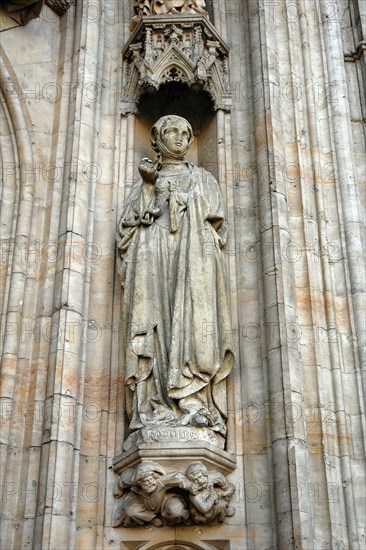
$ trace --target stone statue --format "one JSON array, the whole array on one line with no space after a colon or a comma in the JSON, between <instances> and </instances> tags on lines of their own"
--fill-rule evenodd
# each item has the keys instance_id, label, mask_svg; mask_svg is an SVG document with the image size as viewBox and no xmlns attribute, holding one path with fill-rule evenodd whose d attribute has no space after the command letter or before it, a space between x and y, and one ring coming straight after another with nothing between
<instances>
[{"instance_id":1,"label":"stone statue","mask_svg":"<svg viewBox=\"0 0 366 550\"><path fill-rule=\"evenodd\" d=\"M192 128L188 121L178 116L168 115L159 119L151 130L151 143L159 158L155 164L149 159L142 159L139 169L142 179L132 191L120 221L119 229L121 237L119 250L122 261L119 271L124 292L123 301L123 322L127 395L127 410L131 432L147 426L192 426L206 428L224 436L226 432L226 379L234 364L234 356L222 253L227 231L221 193L217 181L210 173L187 162L184 158L193 139Z\"/></svg>"},{"instance_id":2,"label":"stone statue","mask_svg":"<svg viewBox=\"0 0 366 550\"><path fill-rule=\"evenodd\" d=\"M222 523L226 516L233 516L236 510L228 504L235 490L233 483L228 483L223 475L217 471L209 475L207 469L203 464L196 462L189 466L186 473L187 477L191 483L189 487L192 519L193 523L198 524L213 524Z\"/></svg>"},{"instance_id":3,"label":"stone statue","mask_svg":"<svg viewBox=\"0 0 366 550\"><path fill-rule=\"evenodd\" d=\"M152 461L144 461L135 469L129 469L122 473L115 496L121 499L113 516L112 523L114 527L121 525L125 527L131 527L150 523L156 527L181 523L186 523L190 516L189 507L183 497L177 493L167 493L168 489L183 487L186 483L185 476L177 472L167 474L160 465Z\"/></svg>"},{"instance_id":4,"label":"stone statue","mask_svg":"<svg viewBox=\"0 0 366 550\"><path fill-rule=\"evenodd\" d=\"M134 469L130 468L124 471L121 475L115 495L120 500L114 513L112 523L114 527L121 526L130 527L148 524L158 527L165 525L171 526L181 524L187 525L196 524L214 525L223 522L225 517L235 515L235 509L228 504L235 490L233 483L228 483L224 476L219 472L208 473L206 467L200 462L193 463L189 466L185 475L176 471L168 473L158 464L152 461L143 461Z\"/></svg>"},{"instance_id":5,"label":"stone statue","mask_svg":"<svg viewBox=\"0 0 366 550\"><path fill-rule=\"evenodd\" d=\"M44 4L44 0L6 0L1 2L1 7L8 13L11 18L21 25L25 25L31 20L39 17Z\"/></svg>"},{"instance_id":6,"label":"stone statue","mask_svg":"<svg viewBox=\"0 0 366 550\"><path fill-rule=\"evenodd\" d=\"M193 13L208 14L205 10L205 0L138 0L135 4L135 8L139 16L146 15L163 15L168 14Z\"/></svg>"}]
</instances>

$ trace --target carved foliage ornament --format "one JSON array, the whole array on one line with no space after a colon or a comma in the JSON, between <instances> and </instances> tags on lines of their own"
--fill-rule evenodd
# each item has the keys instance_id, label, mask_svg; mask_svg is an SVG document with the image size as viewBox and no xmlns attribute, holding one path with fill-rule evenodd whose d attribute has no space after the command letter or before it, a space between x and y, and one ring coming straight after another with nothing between
<instances>
[{"instance_id":1,"label":"carved foliage ornament","mask_svg":"<svg viewBox=\"0 0 366 550\"><path fill-rule=\"evenodd\" d=\"M215 109L222 109L229 110L231 101L228 72L228 47L205 17L180 15L176 17L144 17L134 32L123 51L124 61L124 69L122 99L122 112L130 112L134 110L136 103L143 92L156 92L162 84L169 82L179 82L187 85L194 91L204 90L210 95Z\"/></svg>"},{"instance_id":2,"label":"carved foliage ornament","mask_svg":"<svg viewBox=\"0 0 366 550\"><path fill-rule=\"evenodd\" d=\"M204 465L199 462L194 462L189 466L184 474L177 471L167 473L160 465L152 461L144 461L135 468L130 468L124 471L121 475L115 494L119 501L112 520L113 526L133 527L149 524L159 527L165 525L170 526L180 524L216 525L223 522L225 518L235 514L235 509L229 503L235 490L234 485L226 480L222 473L215 471L209 473Z\"/></svg>"}]
</instances>

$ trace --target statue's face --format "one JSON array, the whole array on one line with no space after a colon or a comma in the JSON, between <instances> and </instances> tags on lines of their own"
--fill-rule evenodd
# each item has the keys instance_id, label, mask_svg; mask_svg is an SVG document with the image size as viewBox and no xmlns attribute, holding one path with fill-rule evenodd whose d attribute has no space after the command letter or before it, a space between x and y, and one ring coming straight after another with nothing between
<instances>
[{"instance_id":1,"label":"statue's face","mask_svg":"<svg viewBox=\"0 0 366 550\"><path fill-rule=\"evenodd\" d=\"M162 140L164 144L167 149L175 154L180 154L184 156L188 149L190 144L190 133L188 128L186 124L182 121L183 122L178 122L166 128L162 136Z\"/></svg>"},{"instance_id":2,"label":"statue's face","mask_svg":"<svg viewBox=\"0 0 366 550\"><path fill-rule=\"evenodd\" d=\"M207 487L208 483L208 477L206 473L202 471L197 471L190 474L189 478L193 483L197 485L200 490L201 490Z\"/></svg>"},{"instance_id":3,"label":"statue's face","mask_svg":"<svg viewBox=\"0 0 366 550\"><path fill-rule=\"evenodd\" d=\"M147 475L140 479L139 484L141 488L146 494L150 494L156 490L157 485L155 477L153 473L151 473Z\"/></svg>"}]
</instances>

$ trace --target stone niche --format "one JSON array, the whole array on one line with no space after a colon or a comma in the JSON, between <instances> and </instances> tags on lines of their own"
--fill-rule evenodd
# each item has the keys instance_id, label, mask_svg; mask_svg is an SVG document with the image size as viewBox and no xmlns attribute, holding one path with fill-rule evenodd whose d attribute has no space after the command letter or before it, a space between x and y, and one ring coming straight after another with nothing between
<instances>
[{"instance_id":1,"label":"stone niche","mask_svg":"<svg viewBox=\"0 0 366 550\"><path fill-rule=\"evenodd\" d=\"M223 119L229 117L232 101L229 82L228 61L229 48L205 15L193 14L172 15L162 15L142 16L122 51L123 68L120 110L122 116L134 115L132 123L129 119L129 132L133 134L134 154L130 160L128 180L138 176L136 168L141 158L151 156L149 133L152 126L160 116L174 113L189 120L193 128L195 139L190 149L188 160L212 173L216 179L220 179L219 169L224 169L217 146L218 140L224 146L224 139L219 137L218 127L224 128Z\"/></svg>"},{"instance_id":2,"label":"stone niche","mask_svg":"<svg viewBox=\"0 0 366 550\"><path fill-rule=\"evenodd\" d=\"M140 156L151 156L151 149L149 135L152 125L162 116L173 113L186 118L191 123L195 137L188 154L188 159L194 164L205 168L217 178L217 149L215 145L217 140L217 127L216 114L213 108L213 103L208 93L204 91L192 91L187 84L176 82L169 82L161 85L157 92L146 92L141 95L138 105L138 113L135 119L135 135L136 153L140 149Z\"/></svg>"},{"instance_id":3,"label":"stone niche","mask_svg":"<svg viewBox=\"0 0 366 550\"><path fill-rule=\"evenodd\" d=\"M137 168L142 157L154 158L150 143L150 132L154 123L164 115L177 115L189 120L195 137L186 159L211 173L221 185L225 203L226 173L230 170L229 145L224 139L229 134L231 100L228 69L228 47L205 15L194 14L164 15L142 16L122 51L123 63L122 89L120 106L122 130L127 136L126 155L126 181L134 183L139 177ZM113 468L119 479L116 491L117 507L112 522L114 526L132 527L136 525L126 511L133 505L149 508L148 497L138 483L139 472L149 465L159 483L171 484L167 497L175 492L188 508L195 497L190 487L187 475L192 464L199 465L216 495L217 504L203 517L188 517L185 524L218 524L236 511L229 505L234 488L225 477L236 468L233 427L228 419L226 436L203 427L186 426L152 425L126 435L121 451L114 457ZM178 524L162 513L144 522L157 526L162 515L166 525ZM181 548L192 548L183 544ZM127 183L126 198L129 192ZM171 482L172 475L176 482Z\"/></svg>"},{"instance_id":4,"label":"stone niche","mask_svg":"<svg viewBox=\"0 0 366 550\"><path fill-rule=\"evenodd\" d=\"M205 16L189 14L190 15L142 17L123 49L122 54L124 63L121 106L121 112L134 112L142 94L146 92L156 92L163 84L175 82L181 84L187 84L190 90L194 92L203 90L207 92L212 100L214 109L230 110L231 102L228 71L228 47Z\"/></svg>"}]
</instances>

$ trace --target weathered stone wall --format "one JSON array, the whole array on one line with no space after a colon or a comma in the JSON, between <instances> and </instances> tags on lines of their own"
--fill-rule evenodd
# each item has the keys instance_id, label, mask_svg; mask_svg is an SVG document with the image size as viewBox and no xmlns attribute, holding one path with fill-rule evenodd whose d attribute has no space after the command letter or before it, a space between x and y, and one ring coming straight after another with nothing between
<instances>
[{"instance_id":1,"label":"weathered stone wall","mask_svg":"<svg viewBox=\"0 0 366 550\"><path fill-rule=\"evenodd\" d=\"M213 2L214 25L230 48L229 64L233 106L231 113L219 111L203 135L205 160L217 159L217 173L228 210L229 232L226 255L237 361L229 384L231 398L228 445L237 455L237 469L227 477L236 485L236 514L219 527L111 528L114 507L112 459L121 449L124 438L123 344L119 335L121 290L116 271L116 227L126 195L137 176L136 144L145 130L133 113L121 116L120 95L122 68L121 49L130 35L131 3L101 0L76 2L61 17L44 5L41 16L22 27L1 12L2 80L1 147L4 181L1 216L2 330L2 446L3 522L1 533L3 548L128 548L175 548L218 548L235 550L273 548L362 548L365 544L365 428L364 301L365 139L365 4L358 0L282 0L270 3L260 0Z\"/></svg>"}]
</instances>

